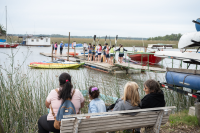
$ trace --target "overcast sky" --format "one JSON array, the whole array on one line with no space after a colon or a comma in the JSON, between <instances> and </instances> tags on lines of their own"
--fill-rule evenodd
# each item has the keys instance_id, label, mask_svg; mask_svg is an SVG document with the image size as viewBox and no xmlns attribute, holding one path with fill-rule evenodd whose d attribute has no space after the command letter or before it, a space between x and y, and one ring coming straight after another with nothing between
<instances>
[{"instance_id":1,"label":"overcast sky","mask_svg":"<svg viewBox=\"0 0 200 133\"><path fill-rule=\"evenodd\" d=\"M117 35L120 37L142 37L146 38L150 37L161 36L174 33L175 34L181 33L182 34L189 32L196 32L195 25L192 21L200 17L200 0L0 0L0 24L5 26L6 24L5 6L7 6L8 18L7 22L8 28L8 34L29 34L58 34L67 35L70 31L72 36L78 35L79 36L94 36L92 35L103 36L107 35L113 36Z\"/></svg>"}]
</instances>

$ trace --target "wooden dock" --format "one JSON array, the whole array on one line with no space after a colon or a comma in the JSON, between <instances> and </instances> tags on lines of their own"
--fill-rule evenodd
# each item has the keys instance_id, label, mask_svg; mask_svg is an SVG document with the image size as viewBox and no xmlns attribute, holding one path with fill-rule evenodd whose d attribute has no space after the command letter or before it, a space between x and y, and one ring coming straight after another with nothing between
<instances>
[{"instance_id":1,"label":"wooden dock","mask_svg":"<svg viewBox=\"0 0 200 133\"><path fill-rule=\"evenodd\" d=\"M126 63L115 63L116 66L122 67L130 69L134 69L143 71L146 70L153 71L166 72L166 68L152 67L138 65L134 64Z\"/></svg>"},{"instance_id":2,"label":"wooden dock","mask_svg":"<svg viewBox=\"0 0 200 133\"><path fill-rule=\"evenodd\" d=\"M64 52L61 56L60 53L55 54L57 55L53 54L53 57L67 57L68 55L65 53ZM52 57L52 54L50 53L40 53L40 54L48 57ZM71 55L68 56L70 57L74 57Z\"/></svg>"}]
</instances>

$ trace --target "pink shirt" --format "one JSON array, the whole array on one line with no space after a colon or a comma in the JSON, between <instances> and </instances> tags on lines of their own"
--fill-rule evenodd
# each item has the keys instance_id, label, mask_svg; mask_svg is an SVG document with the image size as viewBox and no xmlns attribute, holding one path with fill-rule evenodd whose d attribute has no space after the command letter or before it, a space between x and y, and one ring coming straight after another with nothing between
<instances>
[{"instance_id":1,"label":"pink shirt","mask_svg":"<svg viewBox=\"0 0 200 133\"><path fill-rule=\"evenodd\" d=\"M51 103L51 105L55 114L56 117L57 115L57 113L61 104L62 104L62 100L58 100L58 93L54 90L56 89L52 90L51 91L47 97L46 101L49 103ZM73 96L71 101L74 105L76 110L76 113L78 113L81 106L81 104L84 100L84 98L81 92L77 89L75 89L75 92ZM51 110L50 108L49 114L47 116L47 120L54 120L54 118L52 114ZM57 88L58 90L60 89L58 88ZM72 91L73 93L73 88Z\"/></svg>"}]
</instances>

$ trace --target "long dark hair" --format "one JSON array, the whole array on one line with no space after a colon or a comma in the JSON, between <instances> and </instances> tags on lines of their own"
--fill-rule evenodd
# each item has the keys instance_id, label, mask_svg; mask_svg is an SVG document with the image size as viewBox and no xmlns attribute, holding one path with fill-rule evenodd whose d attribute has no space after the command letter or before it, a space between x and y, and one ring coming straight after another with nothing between
<instances>
[{"instance_id":1,"label":"long dark hair","mask_svg":"<svg viewBox=\"0 0 200 133\"><path fill-rule=\"evenodd\" d=\"M145 81L144 86L148 87L150 91L150 93L157 93L161 92L161 90L158 82L152 79L148 79L150 80Z\"/></svg>"},{"instance_id":2,"label":"long dark hair","mask_svg":"<svg viewBox=\"0 0 200 133\"><path fill-rule=\"evenodd\" d=\"M62 73L59 77L60 87L63 88L59 90L59 94L58 99L60 99L58 100L63 99L63 103L66 99L70 98L68 99L72 99L71 91L73 87L73 85L71 83L71 76L67 73Z\"/></svg>"}]
</instances>

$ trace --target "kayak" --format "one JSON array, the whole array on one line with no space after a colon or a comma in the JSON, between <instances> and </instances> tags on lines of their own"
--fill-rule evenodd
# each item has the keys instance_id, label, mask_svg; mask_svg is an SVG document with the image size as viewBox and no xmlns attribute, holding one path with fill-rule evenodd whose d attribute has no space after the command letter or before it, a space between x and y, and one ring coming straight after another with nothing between
<instances>
[{"instance_id":1,"label":"kayak","mask_svg":"<svg viewBox=\"0 0 200 133\"><path fill-rule=\"evenodd\" d=\"M69 61L63 62L47 62L43 61L45 62L31 62L30 65L35 64L42 64L46 65L53 64L51 65L58 64L78 64L78 62L67 62Z\"/></svg>"},{"instance_id":2,"label":"kayak","mask_svg":"<svg viewBox=\"0 0 200 133\"><path fill-rule=\"evenodd\" d=\"M73 55L74 57L74 52L69 52L69 55ZM76 53L77 56L79 53ZM68 54L68 52L65 53Z\"/></svg>"},{"instance_id":3,"label":"kayak","mask_svg":"<svg viewBox=\"0 0 200 133\"><path fill-rule=\"evenodd\" d=\"M52 69L62 69L66 68L71 69L75 69L79 67L85 63L77 64L69 64L55 63L50 63L48 64L34 64L28 65L32 68L37 68Z\"/></svg>"}]
</instances>

